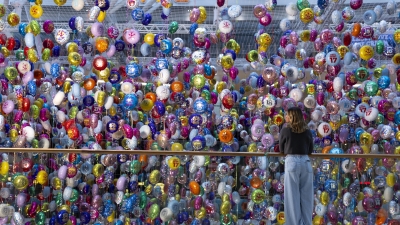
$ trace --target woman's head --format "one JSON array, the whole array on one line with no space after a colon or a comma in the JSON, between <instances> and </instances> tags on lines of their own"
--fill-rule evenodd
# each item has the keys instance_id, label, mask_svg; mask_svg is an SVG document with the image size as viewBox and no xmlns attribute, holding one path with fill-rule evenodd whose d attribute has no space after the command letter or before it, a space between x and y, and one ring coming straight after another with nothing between
<instances>
[{"instance_id":1,"label":"woman's head","mask_svg":"<svg viewBox=\"0 0 400 225\"><path fill-rule=\"evenodd\" d=\"M304 119L303 114L300 108L298 107L291 107L293 108L289 108L285 114L285 120L286 122L292 130L292 131L296 133L300 133L304 132L307 128L307 126Z\"/></svg>"}]
</instances>

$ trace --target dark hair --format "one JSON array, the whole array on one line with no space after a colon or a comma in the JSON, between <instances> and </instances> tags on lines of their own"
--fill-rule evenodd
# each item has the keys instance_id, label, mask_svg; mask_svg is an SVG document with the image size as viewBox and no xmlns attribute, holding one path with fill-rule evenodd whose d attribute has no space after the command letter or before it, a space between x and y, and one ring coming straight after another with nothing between
<instances>
[{"instance_id":1,"label":"dark hair","mask_svg":"<svg viewBox=\"0 0 400 225\"><path fill-rule=\"evenodd\" d=\"M290 107L287 112L287 116L289 117L289 121L288 125L294 133L301 133L308 129L308 127L304 119L303 114L300 108L298 107Z\"/></svg>"}]
</instances>

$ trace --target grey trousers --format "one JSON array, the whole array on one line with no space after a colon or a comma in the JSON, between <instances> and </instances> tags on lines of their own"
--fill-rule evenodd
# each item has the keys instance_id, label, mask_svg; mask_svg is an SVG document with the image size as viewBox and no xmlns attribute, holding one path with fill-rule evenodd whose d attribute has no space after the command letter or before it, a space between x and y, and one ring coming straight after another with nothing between
<instances>
[{"instance_id":1,"label":"grey trousers","mask_svg":"<svg viewBox=\"0 0 400 225\"><path fill-rule=\"evenodd\" d=\"M313 171L309 157L306 155L287 155L285 159L284 189L284 202L285 224L288 225L312 225L312 216L314 204Z\"/></svg>"}]
</instances>

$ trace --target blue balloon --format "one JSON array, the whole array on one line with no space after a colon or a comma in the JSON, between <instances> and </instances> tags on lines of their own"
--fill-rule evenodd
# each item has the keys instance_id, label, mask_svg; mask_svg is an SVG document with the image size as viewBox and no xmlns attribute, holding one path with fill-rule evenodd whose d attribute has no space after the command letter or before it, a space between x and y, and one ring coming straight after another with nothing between
<instances>
[{"instance_id":1,"label":"blue balloon","mask_svg":"<svg viewBox=\"0 0 400 225\"><path fill-rule=\"evenodd\" d=\"M89 213L87 212L81 212L80 215L80 220L82 224L86 224L89 223L91 218Z\"/></svg>"},{"instance_id":2,"label":"blue balloon","mask_svg":"<svg viewBox=\"0 0 400 225\"><path fill-rule=\"evenodd\" d=\"M394 121L396 124L400 124L400 111L397 111L394 116Z\"/></svg>"},{"instance_id":3,"label":"blue balloon","mask_svg":"<svg viewBox=\"0 0 400 225\"><path fill-rule=\"evenodd\" d=\"M345 65L350 65L352 63L353 59L353 53L349 52L347 52L344 57L343 61Z\"/></svg>"},{"instance_id":4,"label":"blue balloon","mask_svg":"<svg viewBox=\"0 0 400 225\"><path fill-rule=\"evenodd\" d=\"M67 211L66 210L62 210L58 212L57 215L57 221L59 224L63 224L67 223L69 219L69 215Z\"/></svg>"},{"instance_id":5,"label":"blue balloon","mask_svg":"<svg viewBox=\"0 0 400 225\"><path fill-rule=\"evenodd\" d=\"M230 49L226 50L224 54L225 56L230 55L231 55L232 59L235 60L236 60L237 56L235 51Z\"/></svg>"},{"instance_id":6,"label":"blue balloon","mask_svg":"<svg viewBox=\"0 0 400 225\"><path fill-rule=\"evenodd\" d=\"M137 96L134 94L126 94L123 99L122 104L125 108L125 109L130 110L132 110L137 106L138 102Z\"/></svg>"},{"instance_id":7,"label":"blue balloon","mask_svg":"<svg viewBox=\"0 0 400 225\"><path fill-rule=\"evenodd\" d=\"M86 107L93 106L95 102L94 96L93 98L91 95L88 95L84 97L82 101L82 102Z\"/></svg>"},{"instance_id":8,"label":"blue balloon","mask_svg":"<svg viewBox=\"0 0 400 225\"><path fill-rule=\"evenodd\" d=\"M370 25L371 25L376 22L376 16L377 18L375 11L371 10L367 10L363 15L363 19L365 24Z\"/></svg>"},{"instance_id":9,"label":"blue balloon","mask_svg":"<svg viewBox=\"0 0 400 225\"><path fill-rule=\"evenodd\" d=\"M193 23L190 27L190 29L189 30L191 35L194 35L195 34L195 30L198 28L198 24L197 23Z\"/></svg>"},{"instance_id":10,"label":"blue balloon","mask_svg":"<svg viewBox=\"0 0 400 225\"><path fill-rule=\"evenodd\" d=\"M120 82L121 80L121 76L117 70L111 70L109 78L108 78L110 83L112 84L116 84Z\"/></svg>"},{"instance_id":11,"label":"blue balloon","mask_svg":"<svg viewBox=\"0 0 400 225\"><path fill-rule=\"evenodd\" d=\"M137 9L132 10L131 15L133 19L133 20L137 21L141 21L142 20L144 15L144 11L141 9L139 8L135 8Z\"/></svg>"},{"instance_id":12,"label":"blue balloon","mask_svg":"<svg viewBox=\"0 0 400 225\"><path fill-rule=\"evenodd\" d=\"M15 45L13 49L13 50L17 50L21 47L21 43L19 39L15 39Z\"/></svg>"},{"instance_id":13,"label":"blue balloon","mask_svg":"<svg viewBox=\"0 0 400 225\"><path fill-rule=\"evenodd\" d=\"M193 108L195 112L200 114L205 113L208 107L208 104L206 100L202 98L200 98L196 99L193 103Z\"/></svg>"},{"instance_id":14,"label":"blue balloon","mask_svg":"<svg viewBox=\"0 0 400 225\"><path fill-rule=\"evenodd\" d=\"M160 101L156 101L154 104L153 108L157 111L158 114L162 116L164 115L166 110L165 107L164 103L163 103Z\"/></svg>"},{"instance_id":15,"label":"blue balloon","mask_svg":"<svg viewBox=\"0 0 400 225\"><path fill-rule=\"evenodd\" d=\"M29 24L24 23L20 23L18 29L19 33L23 36L27 35L26 34L25 30L28 25Z\"/></svg>"},{"instance_id":16,"label":"blue balloon","mask_svg":"<svg viewBox=\"0 0 400 225\"><path fill-rule=\"evenodd\" d=\"M73 31L76 30L75 21L76 17L71 17L68 24L69 24L69 26Z\"/></svg>"},{"instance_id":17,"label":"blue balloon","mask_svg":"<svg viewBox=\"0 0 400 225\"><path fill-rule=\"evenodd\" d=\"M381 89L385 89L389 87L390 83L390 77L388 76L381 76L378 80L378 82L377 83L379 88Z\"/></svg>"},{"instance_id":18,"label":"blue balloon","mask_svg":"<svg viewBox=\"0 0 400 225\"><path fill-rule=\"evenodd\" d=\"M110 5L110 4L109 0L105 0L101 1L97 0L95 1L95 5L99 7L102 10L100 11L105 11L109 9Z\"/></svg>"},{"instance_id":19,"label":"blue balloon","mask_svg":"<svg viewBox=\"0 0 400 225\"><path fill-rule=\"evenodd\" d=\"M124 50L125 46L125 45L124 41L120 40L117 40L114 45L115 45L117 51L119 52Z\"/></svg>"},{"instance_id":20,"label":"blue balloon","mask_svg":"<svg viewBox=\"0 0 400 225\"><path fill-rule=\"evenodd\" d=\"M27 85L27 93L30 95L34 96L36 95L37 87L36 82L32 80L28 82Z\"/></svg>"},{"instance_id":21,"label":"blue balloon","mask_svg":"<svg viewBox=\"0 0 400 225\"><path fill-rule=\"evenodd\" d=\"M55 46L54 48L53 46L52 52L52 56L55 57L59 57L60 55L60 46Z\"/></svg>"},{"instance_id":22,"label":"blue balloon","mask_svg":"<svg viewBox=\"0 0 400 225\"><path fill-rule=\"evenodd\" d=\"M161 71L163 69L168 69L169 67L169 63L167 59L163 58L158 58L155 63L155 66L158 71Z\"/></svg>"},{"instance_id":23,"label":"blue balloon","mask_svg":"<svg viewBox=\"0 0 400 225\"><path fill-rule=\"evenodd\" d=\"M168 16L163 13L160 14L162 15L160 15L163 20L169 19L168 18Z\"/></svg>"},{"instance_id":24,"label":"blue balloon","mask_svg":"<svg viewBox=\"0 0 400 225\"><path fill-rule=\"evenodd\" d=\"M335 193L333 192L337 192L338 188L338 185L336 181L331 179L329 179L325 181L324 187L325 191L326 191L330 194Z\"/></svg>"},{"instance_id":25,"label":"blue balloon","mask_svg":"<svg viewBox=\"0 0 400 225\"><path fill-rule=\"evenodd\" d=\"M162 52L162 53L167 54L169 54L172 50L172 48L173 46L171 41L167 39L163 39L165 40L162 40L160 44L160 48Z\"/></svg>"},{"instance_id":26,"label":"blue balloon","mask_svg":"<svg viewBox=\"0 0 400 225\"><path fill-rule=\"evenodd\" d=\"M160 47L161 41L165 39L167 37L163 34L156 34L154 38L154 42L157 47Z\"/></svg>"},{"instance_id":27,"label":"blue balloon","mask_svg":"<svg viewBox=\"0 0 400 225\"><path fill-rule=\"evenodd\" d=\"M204 65L204 71L206 75L211 75L212 74L212 70L210 66L211 65L205 64Z\"/></svg>"},{"instance_id":28,"label":"blue balloon","mask_svg":"<svg viewBox=\"0 0 400 225\"><path fill-rule=\"evenodd\" d=\"M50 68L50 73L54 79L55 78L56 78L60 76L60 65L56 63L53 63Z\"/></svg>"},{"instance_id":29,"label":"blue balloon","mask_svg":"<svg viewBox=\"0 0 400 225\"><path fill-rule=\"evenodd\" d=\"M135 78L140 76L142 72L142 66L134 62L131 62L127 64L125 70L126 68L126 72L127 76L132 77L130 78Z\"/></svg>"},{"instance_id":30,"label":"blue balloon","mask_svg":"<svg viewBox=\"0 0 400 225\"><path fill-rule=\"evenodd\" d=\"M142 19L142 23L143 25L147 25L151 23L152 18L151 14L147 13L145 13Z\"/></svg>"},{"instance_id":31,"label":"blue balloon","mask_svg":"<svg viewBox=\"0 0 400 225\"><path fill-rule=\"evenodd\" d=\"M317 3L318 7L323 10L328 6L329 2L328 0L318 0Z\"/></svg>"}]
</instances>

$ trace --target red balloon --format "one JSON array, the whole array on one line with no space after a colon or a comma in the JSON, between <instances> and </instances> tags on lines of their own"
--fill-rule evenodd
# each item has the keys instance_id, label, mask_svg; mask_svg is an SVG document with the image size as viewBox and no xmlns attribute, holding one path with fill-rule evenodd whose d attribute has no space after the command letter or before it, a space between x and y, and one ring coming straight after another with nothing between
<instances>
[{"instance_id":1,"label":"red balloon","mask_svg":"<svg viewBox=\"0 0 400 225\"><path fill-rule=\"evenodd\" d=\"M43 42L43 47L45 48L49 48L50 50L53 49L54 45L54 42L50 39L45 39Z\"/></svg>"},{"instance_id":2,"label":"red balloon","mask_svg":"<svg viewBox=\"0 0 400 225\"><path fill-rule=\"evenodd\" d=\"M217 0L217 4L220 8L221 7L225 4L225 0Z\"/></svg>"},{"instance_id":3,"label":"red balloon","mask_svg":"<svg viewBox=\"0 0 400 225\"><path fill-rule=\"evenodd\" d=\"M33 161L29 158L25 158L21 161L20 165L21 164L22 171L25 172L29 172L31 169L33 165Z\"/></svg>"},{"instance_id":4,"label":"red balloon","mask_svg":"<svg viewBox=\"0 0 400 225\"><path fill-rule=\"evenodd\" d=\"M12 51L14 48L16 44L16 42L14 38L13 37L9 37L6 42L6 48L10 51Z\"/></svg>"},{"instance_id":5,"label":"red balloon","mask_svg":"<svg viewBox=\"0 0 400 225\"><path fill-rule=\"evenodd\" d=\"M1 33L0 36L0 43L1 45L5 45L7 40L7 36L3 33Z\"/></svg>"},{"instance_id":6,"label":"red balloon","mask_svg":"<svg viewBox=\"0 0 400 225\"><path fill-rule=\"evenodd\" d=\"M68 137L72 140L77 140L79 136L79 129L75 126L71 126L67 131Z\"/></svg>"},{"instance_id":7,"label":"red balloon","mask_svg":"<svg viewBox=\"0 0 400 225\"><path fill-rule=\"evenodd\" d=\"M21 108L23 112L28 112L30 109L30 100L28 98L24 97L22 100L22 103Z\"/></svg>"},{"instance_id":8,"label":"red balloon","mask_svg":"<svg viewBox=\"0 0 400 225\"><path fill-rule=\"evenodd\" d=\"M93 66L96 70L100 71L104 70L107 66L107 59L105 57L99 56L95 58L94 58L93 62Z\"/></svg>"},{"instance_id":9,"label":"red balloon","mask_svg":"<svg viewBox=\"0 0 400 225\"><path fill-rule=\"evenodd\" d=\"M28 57L28 52L30 48L26 46L25 48L24 46L24 56L27 57Z\"/></svg>"}]
</instances>

